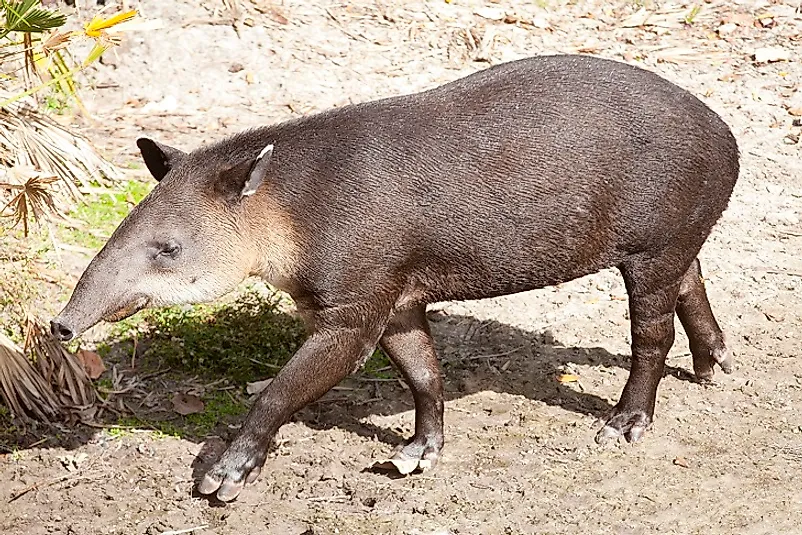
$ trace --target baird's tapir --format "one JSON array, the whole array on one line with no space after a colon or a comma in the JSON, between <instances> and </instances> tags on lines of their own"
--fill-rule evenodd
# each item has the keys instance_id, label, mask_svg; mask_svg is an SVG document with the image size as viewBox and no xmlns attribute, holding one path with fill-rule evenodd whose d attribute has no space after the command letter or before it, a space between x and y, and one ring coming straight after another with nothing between
<instances>
[{"instance_id":1,"label":"baird's tapir","mask_svg":"<svg viewBox=\"0 0 802 535\"><path fill-rule=\"evenodd\" d=\"M400 369L414 395L416 414L415 436L396 454L399 459L434 465L443 446L443 386L426 314L427 303L484 298L547 287L615 266L622 273L629 299L632 356L630 376L598 439L622 436L637 441L653 420L656 393L674 337L674 312L688 334L696 376L709 380L716 362L728 373L732 366L721 330L710 308L697 255L729 201L739 173L739 149L730 130L720 117L694 96L653 73L620 62L579 55L540 56L501 64L427 91L341 107L310 116L244 132L188 153L142 137L137 143L147 167L159 184L124 220L84 272L64 310L52 322L53 334L68 341L101 320L118 321L144 308L212 300L232 290L246 277L256 275L291 295L311 332L307 340L255 402L239 433L199 485L199 491L229 501L260 474L272 436L296 411L317 399L362 365L378 344Z\"/></svg>"}]
</instances>

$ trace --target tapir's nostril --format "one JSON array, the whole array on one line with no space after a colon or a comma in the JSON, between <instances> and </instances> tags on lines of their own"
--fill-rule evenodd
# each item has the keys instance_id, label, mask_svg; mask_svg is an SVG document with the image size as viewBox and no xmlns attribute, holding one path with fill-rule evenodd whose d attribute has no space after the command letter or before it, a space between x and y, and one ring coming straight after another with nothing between
<instances>
[{"instance_id":1,"label":"tapir's nostril","mask_svg":"<svg viewBox=\"0 0 802 535\"><path fill-rule=\"evenodd\" d=\"M63 324L57 320L50 321L51 327L51 332L53 336L62 341L68 341L72 339L74 335L73 331L67 326Z\"/></svg>"}]
</instances>

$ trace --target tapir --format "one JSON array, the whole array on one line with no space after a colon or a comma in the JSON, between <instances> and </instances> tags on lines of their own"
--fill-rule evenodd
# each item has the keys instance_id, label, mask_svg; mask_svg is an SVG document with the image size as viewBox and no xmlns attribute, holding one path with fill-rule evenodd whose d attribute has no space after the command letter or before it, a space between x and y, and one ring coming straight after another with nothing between
<instances>
[{"instance_id":1,"label":"tapir","mask_svg":"<svg viewBox=\"0 0 802 535\"><path fill-rule=\"evenodd\" d=\"M696 376L710 380L716 364L729 374L733 362L707 296L697 255L728 204L739 173L739 148L729 128L715 112L687 91L645 69L620 62L582 55L547 55L503 63L422 92L349 105L273 125L248 130L187 153L144 137L136 140L145 164L158 184L125 218L80 278L67 305L50 325L55 336L68 341L101 320L117 321L145 308L213 300L231 291L248 276L257 276L290 295L308 328L309 337L256 400L236 437L198 485L199 492L230 501L260 475L271 439L291 415L327 392L381 347L405 377L415 401L415 435L394 454L399 459L435 465L443 447L443 385L425 309L430 303L495 297L547 287L613 267L619 269L627 289L631 328L631 369L622 393L596 438L638 440L653 420L657 390L674 336L675 312L688 336Z\"/></svg>"}]
</instances>

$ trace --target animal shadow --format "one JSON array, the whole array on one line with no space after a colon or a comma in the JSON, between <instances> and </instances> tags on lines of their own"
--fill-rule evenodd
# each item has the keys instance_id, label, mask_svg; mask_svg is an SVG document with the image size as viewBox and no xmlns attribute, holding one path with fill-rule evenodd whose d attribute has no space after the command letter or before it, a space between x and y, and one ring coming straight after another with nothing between
<instances>
[{"instance_id":1,"label":"animal shadow","mask_svg":"<svg viewBox=\"0 0 802 535\"><path fill-rule=\"evenodd\" d=\"M605 418L617 400L610 401L591 392L570 387L556 378L574 365L629 369L630 355L613 354L601 347L565 347L548 332L537 333L524 330L492 320L481 320L467 316L430 312L428 316L443 376L446 402L483 391L490 391L515 395L573 412L601 419ZM357 384L356 390L343 394L334 392L296 414L294 419L316 429L340 428L364 437L375 438L393 446L399 445L407 438L397 430L376 426L364 420L371 415L389 416L414 409L412 395L401 383L401 373L395 372L397 380L361 378L350 381ZM673 375L681 380L695 382L695 376L682 368L666 366L665 375Z\"/></svg>"}]
</instances>

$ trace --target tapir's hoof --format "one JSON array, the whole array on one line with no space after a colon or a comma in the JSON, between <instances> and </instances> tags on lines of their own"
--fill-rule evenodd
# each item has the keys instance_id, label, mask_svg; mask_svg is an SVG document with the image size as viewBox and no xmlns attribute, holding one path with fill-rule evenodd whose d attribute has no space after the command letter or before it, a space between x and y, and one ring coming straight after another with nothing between
<instances>
[{"instance_id":1,"label":"tapir's hoof","mask_svg":"<svg viewBox=\"0 0 802 535\"><path fill-rule=\"evenodd\" d=\"M206 474L198 486L198 491L202 494L212 494L216 492L216 497L223 502L232 501L240 494L245 485L254 483L259 477L264 459L260 460L254 457L245 462L238 462L240 455L231 454L229 448L218 461Z\"/></svg>"},{"instance_id":2,"label":"tapir's hoof","mask_svg":"<svg viewBox=\"0 0 802 535\"><path fill-rule=\"evenodd\" d=\"M426 471L434 468L439 460L440 452L442 448L442 440L432 439L418 439L414 438L405 445L397 449L392 458L374 463L374 468L390 470L396 469L401 475L406 475L417 470Z\"/></svg>"},{"instance_id":3,"label":"tapir's hoof","mask_svg":"<svg viewBox=\"0 0 802 535\"><path fill-rule=\"evenodd\" d=\"M730 351L726 346L726 340L723 335L719 345L702 356L693 355L693 359L695 375L700 382L707 382L712 381L714 374L714 367L717 363L725 374L731 374L734 369L734 360Z\"/></svg>"},{"instance_id":4,"label":"tapir's hoof","mask_svg":"<svg viewBox=\"0 0 802 535\"><path fill-rule=\"evenodd\" d=\"M629 442L636 442L640 440L651 423L651 418L643 411L625 411L621 410L616 407L604 426L596 435L595 440L598 444L603 444L612 440L616 440L622 436Z\"/></svg>"}]
</instances>

